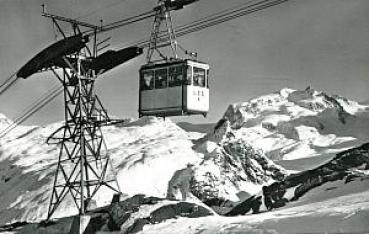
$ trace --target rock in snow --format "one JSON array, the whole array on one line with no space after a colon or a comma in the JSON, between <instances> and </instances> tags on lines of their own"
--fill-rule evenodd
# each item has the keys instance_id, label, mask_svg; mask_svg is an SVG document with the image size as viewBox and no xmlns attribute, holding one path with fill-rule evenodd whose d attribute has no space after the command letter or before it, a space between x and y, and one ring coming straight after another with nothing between
<instances>
[{"instance_id":1,"label":"rock in snow","mask_svg":"<svg viewBox=\"0 0 369 234\"><path fill-rule=\"evenodd\" d=\"M198 203L190 202L167 200L162 198L152 197L147 197L143 195L135 195L135 196L119 201L114 202L110 205L87 213L89 221L86 226L84 233L126 233L136 233L142 231L146 226L165 222L170 219L175 219L181 217L192 219L196 218L216 215L212 210ZM75 217L66 217L54 221L42 222L38 224L20 223L9 225L5 227L0 227L0 232L4 230L13 230L17 228L16 233L22 234L35 233L53 233L66 234L70 231L72 226L77 227L77 231L79 226L74 226L78 219L72 219Z\"/></svg>"}]
</instances>

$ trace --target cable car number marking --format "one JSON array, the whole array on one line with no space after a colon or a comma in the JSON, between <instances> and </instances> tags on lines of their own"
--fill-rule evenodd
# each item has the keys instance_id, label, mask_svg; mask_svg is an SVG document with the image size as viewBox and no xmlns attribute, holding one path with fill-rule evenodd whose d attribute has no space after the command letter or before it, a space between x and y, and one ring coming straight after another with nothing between
<instances>
[{"instance_id":1,"label":"cable car number marking","mask_svg":"<svg viewBox=\"0 0 369 234\"><path fill-rule=\"evenodd\" d=\"M197 90L199 91L193 90L193 95L196 96L204 96L204 91Z\"/></svg>"}]
</instances>

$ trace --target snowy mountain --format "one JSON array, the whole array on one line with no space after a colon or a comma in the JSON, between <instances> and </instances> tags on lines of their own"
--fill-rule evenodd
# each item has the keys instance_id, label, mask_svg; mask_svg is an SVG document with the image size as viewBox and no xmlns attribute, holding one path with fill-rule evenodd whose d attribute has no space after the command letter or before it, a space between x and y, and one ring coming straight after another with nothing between
<instances>
[{"instance_id":1,"label":"snowy mountain","mask_svg":"<svg viewBox=\"0 0 369 234\"><path fill-rule=\"evenodd\" d=\"M291 160L336 153L369 141L369 120L369 107L336 95L329 95L325 93L314 90L309 87L304 90L283 89L278 92L252 99L247 102L230 105L222 118L226 119L230 122L236 138L246 139L248 143L263 150L270 159L277 160Z\"/></svg>"},{"instance_id":2,"label":"snowy mountain","mask_svg":"<svg viewBox=\"0 0 369 234\"><path fill-rule=\"evenodd\" d=\"M197 140L193 148L204 156L199 165L195 167L194 176L192 183L192 193L209 205L218 205L223 202L241 200L261 191L262 186L281 180L288 174L286 170L272 162L271 158L293 173L296 169L303 170L321 164L333 157L335 152L339 152L365 142L369 141L369 113L369 106L365 106L336 95L332 96L308 88L302 91L289 89L283 89L279 92L253 99L248 102L230 105L223 117L206 136ZM307 162L301 163L301 159ZM291 161L296 161L295 165Z\"/></svg>"},{"instance_id":3,"label":"snowy mountain","mask_svg":"<svg viewBox=\"0 0 369 234\"><path fill-rule=\"evenodd\" d=\"M316 194L310 192L311 181L305 183L303 179L313 177L310 172L322 165L336 165L333 159L337 153L369 141L369 106L364 105L335 95L329 95L309 88L303 91L286 89L242 103L230 105L221 120L215 125L201 125L197 130L197 125L183 123L175 124L169 119L146 117L128 122L104 127L103 131L113 166L117 173L118 182L125 196L129 199L138 194L155 197L160 206L174 205L176 211L180 210L186 213L186 209L194 210L194 201L202 207L213 206L227 207L232 210L237 202L252 201L263 194L262 188L272 188L277 184L282 184L293 178L304 178L295 186L301 186L300 191L309 187L308 192L302 194L296 202L291 202L278 209L273 209L271 215L260 214L250 222L240 218L240 226L230 225L236 220L219 216L199 218L195 228L208 231L220 229L220 225L235 227L229 229L229 233L243 229L251 230L250 225L267 222L269 218L291 217L283 209L301 209L312 202L326 202L321 200L309 200L309 197L324 197L325 191L335 190L329 193L330 205L336 204L334 198L351 194L353 201L363 200L365 213L369 210L368 201L362 197L367 195L367 180L355 180L351 183L346 184L339 179L334 181L336 189L331 189L325 182L315 187ZM44 140L62 124L56 123L44 127L34 126L19 126L0 140L0 225L17 221L37 222L46 218L58 153L58 147L54 145L47 145ZM149 215L161 207L155 203L153 207L134 208L135 214L130 222L149 225L151 229L147 230L143 229L143 233L174 233L172 227L155 225L156 221L152 221ZM67 202L55 214L55 218L76 214L73 204ZM103 191L96 198L96 205L100 207L110 204L112 194ZM187 229L183 233L195 233L187 230L191 221L180 219L171 222L177 230ZM0 129L7 126L13 122L1 114L0 119ZM360 178L366 169L362 164L357 168L351 168L345 178L361 167ZM170 202L174 199L184 198L192 204L177 205L178 202ZM329 173L335 174L340 168L329 167ZM357 204L348 204L350 212L357 208ZM327 172L327 167L321 167L321 173ZM347 165L346 161L339 161L338 165ZM291 190L287 195L294 195L295 190ZM360 163L367 159L358 157ZM297 170L302 174L292 175ZM265 205L260 210L267 210ZM328 215L332 212L327 208Z\"/></svg>"}]
</instances>

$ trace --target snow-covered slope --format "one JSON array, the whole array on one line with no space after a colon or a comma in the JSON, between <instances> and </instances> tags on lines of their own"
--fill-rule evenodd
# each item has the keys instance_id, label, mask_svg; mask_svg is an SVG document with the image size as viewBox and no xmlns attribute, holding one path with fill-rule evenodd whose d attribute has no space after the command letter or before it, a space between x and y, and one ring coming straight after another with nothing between
<instances>
[{"instance_id":1,"label":"snow-covered slope","mask_svg":"<svg viewBox=\"0 0 369 234\"><path fill-rule=\"evenodd\" d=\"M335 153L361 144L369 140L369 107L336 95L329 95L325 93L314 90L309 87L304 90L293 90L287 88L275 93L252 99L247 102L230 105L222 118L229 120L237 138L246 139L248 143L263 150L270 159L277 160L290 160Z\"/></svg>"},{"instance_id":2,"label":"snow-covered slope","mask_svg":"<svg viewBox=\"0 0 369 234\"><path fill-rule=\"evenodd\" d=\"M166 234L177 233L185 234L210 233L337 233L369 233L368 219L369 215L369 176L368 172L369 158L369 143L360 147L337 154L335 158L328 163L310 171L305 172L293 177L288 177L283 183L289 186L283 195L286 198L292 198L300 186L308 188L297 201L290 200L283 206L267 211L265 204L265 195L261 201L260 213L243 215L239 212L232 215L239 215L235 217L216 216L208 207L196 203L172 201L153 197L135 196L130 198L94 213L92 226L103 233L111 231L122 233L162 233ZM68 233L68 223L60 219L57 223L45 226L36 224L25 225L13 230L17 233ZM235 206L238 211L246 211L251 207L244 207ZM321 177L323 184L318 181L315 177ZM295 181L299 186L294 186Z\"/></svg>"},{"instance_id":3,"label":"snow-covered slope","mask_svg":"<svg viewBox=\"0 0 369 234\"><path fill-rule=\"evenodd\" d=\"M120 187L124 193L130 196L140 193L160 197L165 197L167 190L168 182L176 171L186 167L188 163L196 164L201 155L192 150L193 143L188 138L186 132L169 120L164 121L156 118L143 118L122 126L108 126L103 129L112 162L116 170ZM22 221L34 221L46 218L48 203L50 198L54 173L58 156L58 147L46 145L45 140L50 134L60 126L60 122L45 127L27 126L19 126L12 132L0 140L0 195L1 199L0 206L0 223L4 224L13 220ZM65 204L55 213L55 217L76 213L73 203ZM112 194L107 197L104 193L98 196L97 205L101 206L110 203Z\"/></svg>"}]
</instances>

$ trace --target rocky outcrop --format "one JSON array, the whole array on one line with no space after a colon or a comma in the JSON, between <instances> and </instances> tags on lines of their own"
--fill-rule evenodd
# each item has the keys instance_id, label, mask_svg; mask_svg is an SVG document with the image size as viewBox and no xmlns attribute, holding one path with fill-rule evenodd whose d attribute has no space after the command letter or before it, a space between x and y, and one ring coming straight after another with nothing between
<instances>
[{"instance_id":1,"label":"rocky outcrop","mask_svg":"<svg viewBox=\"0 0 369 234\"><path fill-rule=\"evenodd\" d=\"M262 151L254 148L243 139L235 138L228 120L218 123L213 133L207 135L197 146L196 150L205 152L203 160L197 165L194 168L193 178L191 182L191 192L202 201L206 204L211 206L215 205L218 206L227 201L237 201L240 199L238 194L244 192L249 194L253 194L261 190L262 185L274 181L281 181L286 177L287 173L284 169L276 165L264 155Z\"/></svg>"},{"instance_id":2,"label":"rocky outcrop","mask_svg":"<svg viewBox=\"0 0 369 234\"><path fill-rule=\"evenodd\" d=\"M213 215L215 213L204 206L190 202L176 201L171 201L155 197L146 197L143 195L137 195L122 201L114 204L110 207L108 212L110 217L107 224L108 230L113 231L122 231L122 233L135 233L141 231L144 226L148 224L155 224L163 222L166 220L180 217L195 218Z\"/></svg>"},{"instance_id":3,"label":"rocky outcrop","mask_svg":"<svg viewBox=\"0 0 369 234\"><path fill-rule=\"evenodd\" d=\"M329 162L314 169L305 171L295 174L290 175L282 181L274 183L268 186L263 186L263 192L246 200L238 205L225 215L232 216L245 214L252 211L254 213L264 209L265 210L273 210L271 209L282 207L289 202L296 201L314 188L318 187L325 183L339 180L343 180L346 184L356 179L369 177L364 171L369 170L369 142L359 147L355 148L339 153L331 160ZM287 195L288 190L292 191Z\"/></svg>"}]
</instances>

